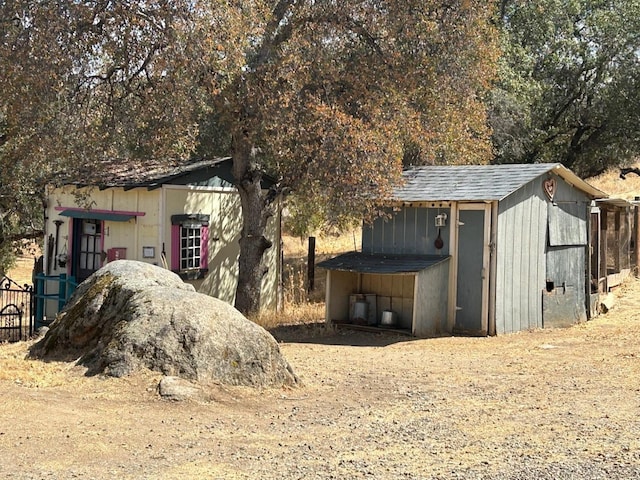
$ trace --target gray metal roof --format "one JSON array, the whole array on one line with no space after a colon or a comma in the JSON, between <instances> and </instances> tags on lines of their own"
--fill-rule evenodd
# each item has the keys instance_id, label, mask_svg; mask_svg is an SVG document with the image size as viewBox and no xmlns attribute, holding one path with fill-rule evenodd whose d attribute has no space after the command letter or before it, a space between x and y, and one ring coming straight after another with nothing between
<instances>
[{"instance_id":1,"label":"gray metal roof","mask_svg":"<svg viewBox=\"0 0 640 480\"><path fill-rule=\"evenodd\" d=\"M403 172L404 185L394 190L393 200L408 202L431 201L485 201L501 200L531 181L550 172L555 173L579 189L585 192L594 198L608 197L605 193L588 184L559 163L535 164L472 165L442 166L421 166L409 168Z\"/></svg>"},{"instance_id":2,"label":"gray metal roof","mask_svg":"<svg viewBox=\"0 0 640 480\"><path fill-rule=\"evenodd\" d=\"M428 255L409 255L371 254L367 254L359 252L349 252L327 260L318 263L317 266L330 270L348 271L352 272L384 274L409 273L416 273L446 260L450 257L446 256Z\"/></svg>"}]
</instances>

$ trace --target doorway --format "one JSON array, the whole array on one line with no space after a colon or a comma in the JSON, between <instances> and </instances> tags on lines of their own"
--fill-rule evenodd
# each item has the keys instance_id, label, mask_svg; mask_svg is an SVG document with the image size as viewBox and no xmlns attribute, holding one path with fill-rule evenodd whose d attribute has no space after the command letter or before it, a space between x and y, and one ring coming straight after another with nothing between
<instances>
[{"instance_id":1,"label":"doorway","mask_svg":"<svg viewBox=\"0 0 640 480\"><path fill-rule=\"evenodd\" d=\"M72 254L71 275L75 277L78 283L83 281L102 266L102 221L94 219L73 219L73 235Z\"/></svg>"},{"instance_id":2,"label":"doorway","mask_svg":"<svg viewBox=\"0 0 640 480\"><path fill-rule=\"evenodd\" d=\"M458 210L458 228L456 310L455 314L454 333L473 335L488 335L488 305L490 250L490 232L491 210L489 204L460 204Z\"/></svg>"}]
</instances>

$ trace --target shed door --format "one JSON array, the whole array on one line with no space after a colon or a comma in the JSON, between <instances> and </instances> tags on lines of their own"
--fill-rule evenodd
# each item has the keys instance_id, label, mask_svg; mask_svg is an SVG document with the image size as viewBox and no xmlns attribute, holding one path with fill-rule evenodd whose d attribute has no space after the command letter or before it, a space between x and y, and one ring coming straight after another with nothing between
<instances>
[{"instance_id":1,"label":"shed door","mask_svg":"<svg viewBox=\"0 0 640 480\"><path fill-rule=\"evenodd\" d=\"M458 214L458 232L456 310L454 332L476 335L486 335L488 331L488 305L490 221L490 205L484 204L460 204Z\"/></svg>"}]
</instances>

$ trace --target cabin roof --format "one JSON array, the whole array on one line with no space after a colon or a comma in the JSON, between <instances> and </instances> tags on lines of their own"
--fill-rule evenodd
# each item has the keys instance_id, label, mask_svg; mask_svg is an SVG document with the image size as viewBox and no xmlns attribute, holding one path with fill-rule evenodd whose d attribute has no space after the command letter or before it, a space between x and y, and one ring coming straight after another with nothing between
<instances>
[{"instance_id":1,"label":"cabin roof","mask_svg":"<svg viewBox=\"0 0 640 480\"><path fill-rule=\"evenodd\" d=\"M201 179L218 177L232 185L234 181L232 173L232 157L220 157L208 159L199 158L182 161L165 161L125 162L109 161L96 166L92 164L86 168L79 167L72 172L59 172L54 179L54 183L61 185L74 185L79 187L90 186L96 186L102 189L118 187L129 189L140 187L145 187L149 189L159 188L164 184L182 184L187 179ZM270 177L264 174L263 179L263 188L270 186L276 181Z\"/></svg>"},{"instance_id":2,"label":"cabin roof","mask_svg":"<svg viewBox=\"0 0 640 480\"><path fill-rule=\"evenodd\" d=\"M403 172L404 185L394 190L392 198L397 201L408 202L433 201L488 201L501 200L533 180L551 172L556 174L575 187L593 198L606 198L607 194L592 186L559 163L541 163L537 164L468 165L444 166L418 166L407 169Z\"/></svg>"}]
</instances>

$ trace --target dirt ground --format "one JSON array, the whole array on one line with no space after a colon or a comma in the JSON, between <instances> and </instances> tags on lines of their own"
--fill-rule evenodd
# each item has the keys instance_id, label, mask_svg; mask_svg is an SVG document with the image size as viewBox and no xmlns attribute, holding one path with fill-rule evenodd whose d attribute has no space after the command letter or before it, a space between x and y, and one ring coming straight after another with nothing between
<instances>
[{"instance_id":1,"label":"dirt ground","mask_svg":"<svg viewBox=\"0 0 640 480\"><path fill-rule=\"evenodd\" d=\"M210 402L171 402L159 399L156 391L159 375L147 371L125 379L86 377L82 368L69 364L24 360L28 344L0 344L0 477L14 479L334 479L442 479L465 478L527 479L538 478L571 479L640 478L640 280L630 280L619 290L616 308L592 321L567 329L533 331L490 338L450 337L418 340L390 333L327 332L318 324L274 330L284 354L304 384L298 388L254 391L246 388L210 387Z\"/></svg>"}]
</instances>

